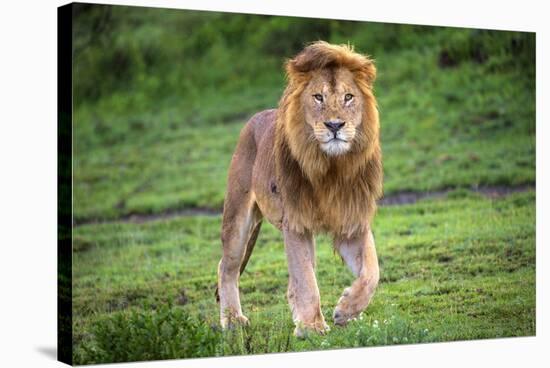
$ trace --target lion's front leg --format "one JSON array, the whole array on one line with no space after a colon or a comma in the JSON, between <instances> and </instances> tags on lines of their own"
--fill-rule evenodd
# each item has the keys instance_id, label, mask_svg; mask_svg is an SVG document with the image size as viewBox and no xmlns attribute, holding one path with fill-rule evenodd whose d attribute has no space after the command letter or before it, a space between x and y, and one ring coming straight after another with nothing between
<instances>
[{"instance_id":1,"label":"lion's front leg","mask_svg":"<svg viewBox=\"0 0 550 368\"><path fill-rule=\"evenodd\" d=\"M314 239L311 233L300 234L289 229L283 225L283 231L288 264L289 274L288 298L294 322L296 326L294 333L296 337L304 337L308 331L314 331L320 333L324 333L328 328L320 308L320 297L315 274L315 246Z\"/></svg>"},{"instance_id":2,"label":"lion's front leg","mask_svg":"<svg viewBox=\"0 0 550 368\"><path fill-rule=\"evenodd\" d=\"M350 287L345 289L334 311L333 319L336 325L345 325L348 321L361 313L368 305L373 295L379 280L379 269L377 256L372 232L370 230L366 233L348 238L342 237L335 239L335 246L342 257L357 278Z\"/></svg>"}]
</instances>

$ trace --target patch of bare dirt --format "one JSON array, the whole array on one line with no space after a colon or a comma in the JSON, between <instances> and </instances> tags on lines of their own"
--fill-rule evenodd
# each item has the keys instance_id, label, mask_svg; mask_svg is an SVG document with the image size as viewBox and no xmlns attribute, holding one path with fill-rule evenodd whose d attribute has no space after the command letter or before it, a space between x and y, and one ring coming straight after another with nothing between
<instances>
[{"instance_id":1,"label":"patch of bare dirt","mask_svg":"<svg viewBox=\"0 0 550 368\"><path fill-rule=\"evenodd\" d=\"M222 209L194 207L192 208L185 208L177 210L171 210L154 214L132 214L124 216L111 220L94 219L78 221L74 224L76 226L84 224L120 222L127 222L140 224L158 220L162 220L180 217L197 216L218 216L222 214ZM379 206L387 206L413 204L422 199L429 198L441 198L446 196L457 188L423 192L405 191L393 193L383 197L379 202ZM482 186L465 188L475 193L479 193L488 198L497 199L513 193L522 192L536 189L535 185L527 184L515 186L506 186L502 185L496 186Z\"/></svg>"}]
</instances>

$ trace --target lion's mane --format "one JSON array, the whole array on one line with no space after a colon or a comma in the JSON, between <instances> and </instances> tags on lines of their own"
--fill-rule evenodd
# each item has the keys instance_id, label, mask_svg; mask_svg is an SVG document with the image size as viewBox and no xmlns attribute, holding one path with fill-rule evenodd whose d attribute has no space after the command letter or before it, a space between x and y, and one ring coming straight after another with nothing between
<instances>
[{"instance_id":1,"label":"lion's mane","mask_svg":"<svg viewBox=\"0 0 550 368\"><path fill-rule=\"evenodd\" d=\"M276 119L275 142L275 162L277 181L280 187L287 226L296 231L328 232L334 235L350 235L358 231L367 229L376 210L376 200L382 196L382 162L379 138L379 123L377 105L372 90L376 74L376 69L372 60L366 56L356 53L350 45L333 45L320 41L309 45L293 59L287 61L286 68L288 84L280 101ZM304 121L304 115L300 97L311 77L311 72L318 69L344 67L353 73L355 82L363 94L365 101L362 123L358 126L355 138L350 151L343 155L330 157L322 151L317 143L311 140L307 125Z\"/></svg>"}]
</instances>

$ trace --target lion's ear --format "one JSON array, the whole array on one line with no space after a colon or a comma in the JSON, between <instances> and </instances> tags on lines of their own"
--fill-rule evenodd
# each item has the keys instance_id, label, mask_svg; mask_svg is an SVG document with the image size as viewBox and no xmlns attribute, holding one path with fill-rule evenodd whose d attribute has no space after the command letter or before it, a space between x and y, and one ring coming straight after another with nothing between
<instances>
[{"instance_id":1,"label":"lion's ear","mask_svg":"<svg viewBox=\"0 0 550 368\"><path fill-rule=\"evenodd\" d=\"M285 64L285 67L286 75L290 78L297 72L296 67L296 60L295 58L293 59L288 59Z\"/></svg>"},{"instance_id":2,"label":"lion's ear","mask_svg":"<svg viewBox=\"0 0 550 368\"><path fill-rule=\"evenodd\" d=\"M373 60L368 57L365 57L365 60L360 70L361 78L365 80L369 86L371 89L376 79L377 73L376 67Z\"/></svg>"},{"instance_id":3,"label":"lion's ear","mask_svg":"<svg viewBox=\"0 0 550 368\"><path fill-rule=\"evenodd\" d=\"M313 69L321 67L321 65L314 65L316 64L320 64L322 57L313 46L309 46L298 53L294 58L290 59L286 62L286 73L291 77L311 71Z\"/></svg>"},{"instance_id":4,"label":"lion's ear","mask_svg":"<svg viewBox=\"0 0 550 368\"><path fill-rule=\"evenodd\" d=\"M307 73L303 69L302 61L299 54L298 56L292 59L287 60L285 64L285 69L288 80L292 83L295 82L300 83L305 78Z\"/></svg>"}]
</instances>

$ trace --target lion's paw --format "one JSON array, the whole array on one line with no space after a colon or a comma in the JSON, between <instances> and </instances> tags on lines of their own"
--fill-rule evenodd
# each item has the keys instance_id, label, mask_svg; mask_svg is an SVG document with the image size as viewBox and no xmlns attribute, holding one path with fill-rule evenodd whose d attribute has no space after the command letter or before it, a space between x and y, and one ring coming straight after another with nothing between
<instances>
[{"instance_id":1,"label":"lion's paw","mask_svg":"<svg viewBox=\"0 0 550 368\"><path fill-rule=\"evenodd\" d=\"M337 307L334 312L333 317L335 325L340 326L344 326L355 317L355 315L347 314L343 312Z\"/></svg>"},{"instance_id":2,"label":"lion's paw","mask_svg":"<svg viewBox=\"0 0 550 368\"><path fill-rule=\"evenodd\" d=\"M243 315L237 315L233 316L229 315L231 316L226 316L221 319L221 325L223 329L229 329L234 327L235 326L249 326L250 323L247 317Z\"/></svg>"},{"instance_id":3,"label":"lion's paw","mask_svg":"<svg viewBox=\"0 0 550 368\"><path fill-rule=\"evenodd\" d=\"M341 326L345 326L350 320L352 320L358 316L360 312L356 307L350 300L350 288L344 289L344 291L336 306L333 314L333 318L335 325Z\"/></svg>"},{"instance_id":4,"label":"lion's paw","mask_svg":"<svg viewBox=\"0 0 550 368\"><path fill-rule=\"evenodd\" d=\"M330 327L326 324L324 320L317 321L313 323L305 323L299 320L294 321L295 325L294 335L298 338L306 338L308 334L312 333L316 333L322 335L323 335L330 331Z\"/></svg>"}]
</instances>

